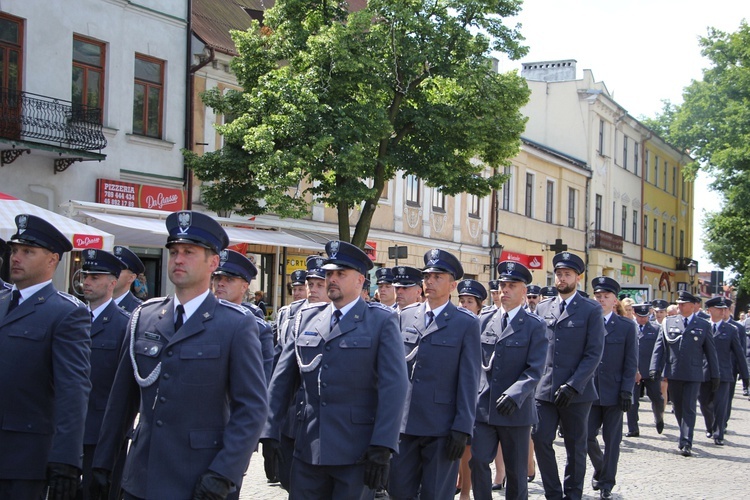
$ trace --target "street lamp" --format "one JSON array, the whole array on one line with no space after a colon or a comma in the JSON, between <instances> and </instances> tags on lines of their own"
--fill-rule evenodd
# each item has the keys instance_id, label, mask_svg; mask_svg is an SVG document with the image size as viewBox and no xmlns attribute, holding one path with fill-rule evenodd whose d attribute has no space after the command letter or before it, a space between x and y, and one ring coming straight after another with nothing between
<instances>
[{"instance_id":1,"label":"street lamp","mask_svg":"<svg viewBox=\"0 0 750 500\"><path fill-rule=\"evenodd\" d=\"M498 261L502 253L504 247L496 240L490 248L490 262L492 269L492 280L497 279L497 267Z\"/></svg>"},{"instance_id":2,"label":"street lamp","mask_svg":"<svg viewBox=\"0 0 750 500\"><path fill-rule=\"evenodd\" d=\"M689 264L687 266L688 274L690 278L691 282L691 293L695 293L694 280L697 273L697 263L696 261L691 259Z\"/></svg>"}]
</instances>

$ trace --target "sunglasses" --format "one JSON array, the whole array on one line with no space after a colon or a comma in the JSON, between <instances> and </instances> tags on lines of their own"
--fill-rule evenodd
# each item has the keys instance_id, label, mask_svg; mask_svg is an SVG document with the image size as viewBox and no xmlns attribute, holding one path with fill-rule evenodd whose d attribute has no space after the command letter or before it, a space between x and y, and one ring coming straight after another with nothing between
<instances>
[{"instance_id":1,"label":"sunglasses","mask_svg":"<svg viewBox=\"0 0 750 500\"><path fill-rule=\"evenodd\" d=\"M527 298L536 299L540 296L537 295L527 295Z\"/></svg>"}]
</instances>

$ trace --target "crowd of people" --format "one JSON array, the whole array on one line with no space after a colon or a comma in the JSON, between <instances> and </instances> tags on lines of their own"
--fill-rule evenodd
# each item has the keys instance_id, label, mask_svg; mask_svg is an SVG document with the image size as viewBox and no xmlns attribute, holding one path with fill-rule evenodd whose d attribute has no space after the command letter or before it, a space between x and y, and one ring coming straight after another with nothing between
<instances>
[{"instance_id":1,"label":"crowd of people","mask_svg":"<svg viewBox=\"0 0 750 500\"><path fill-rule=\"evenodd\" d=\"M489 286L465 277L459 258L440 248L425 252L423 267L398 266L376 270L377 300L369 300L371 260L360 248L340 240L327 243L325 256L310 255L305 269L291 273L292 303L279 309L273 326L266 321L262 294L251 304L244 300L258 269L246 256L228 249L227 233L214 219L198 212L180 211L167 217L168 274L175 295L140 302L129 290L145 267L137 256L125 247L83 251L83 302L54 288L51 277L71 243L47 221L25 213L16 217L17 232L8 240L11 284L0 283L0 423L0 499L238 499L244 473L260 442L267 481L280 483L292 499L352 499L380 497L407 499L491 498L498 489L511 499L528 498L528 486L539 474L547 499L582 498L587 466L593 471L591 486L603 498L612 498L625 418L628 438L639 438L638 410L642 394L648 397L656 431L661 435L668 401L680 430L675 452L690 458L699 404L707 437L722 447L738 379L748 395L748 355L745 325L732 319L733 303L722 296L707 300L704 311L698 298L682 290L673 306L661 299L641 304L620 296L620 284L610 276L592 278L593 299L581 290L586 263L573 252L553 256L555 287L533 285L531 271L518 262L499 262ZM561 480L553 443L560 436L567 456Z\"/></svg>"}]
</instances>

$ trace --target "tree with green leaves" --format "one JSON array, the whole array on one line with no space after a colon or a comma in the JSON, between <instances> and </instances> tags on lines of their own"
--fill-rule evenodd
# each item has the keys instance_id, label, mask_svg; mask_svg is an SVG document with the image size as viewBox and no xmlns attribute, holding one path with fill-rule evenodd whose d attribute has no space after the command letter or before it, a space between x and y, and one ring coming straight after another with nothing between
<instances>
[{"instance_id":1,"label":"tree with green leaves","mask_svg":"<svg viewBox=\"0 0 750 500\"><path fill-rule=\"evenodd\" d=\"M711 260L720 267L730 269L738 274L738 285L746 292L750 291L750 163L750 49L750 29L744 20L736 33L726 33L710 27L707 37L701 37L702 54L711 61L711 66L704 70L703 81L694 81L684 89L682 106L664 108L673 112L667 118L669 139L673 144L687 148L696 161L691 167L704 169L715 179L711 186L720 196L717 210L708 214L703 222L706 232L704 247Z\"/></svg>"},{"instance_id":2,"label":"tree with green leaves","mask_svg":"<svg viewBox=\"0 0 750 500\"><path fill-rule=\"evenodd\" d=\"M231 33L239 55L231 64L242 92L205 92L204 102L218 112L234 117L233 122L217 127L226 145L223 149L200 156L185 152L189 166L204 183L204 199L212 210L234 210L241 214L272 212L284 216L299 217L309 212L309 198L337 208L339 237L363 247L383 188L399 172L416 175L448 196L464 192L484 197L504 183L503 174L483 175L484 169L505 166L518 151L526 120L519 111L530 95L524 79L514 72L501 74L493 71L490 54L498 51L515 60L527 53L517 26L508 28L502 21L520 11L521 0L369 0L365 9L350 13L345 3L329 0L279 0L265 14L263 27L255 21L247 31ZM352 236L349 224L349 211L355 207L361 211Z\"/></svg>"}]
</instances>

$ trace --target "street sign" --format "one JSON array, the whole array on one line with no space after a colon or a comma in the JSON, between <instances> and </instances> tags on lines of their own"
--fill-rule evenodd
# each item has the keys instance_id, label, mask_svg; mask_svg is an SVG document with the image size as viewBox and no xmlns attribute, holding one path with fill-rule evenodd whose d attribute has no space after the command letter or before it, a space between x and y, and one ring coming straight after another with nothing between
<instances>
[{"instance_id":1,"label":"street sign","mask_svg":"<svg viewBox=\"0 0 750 500\"><path fill-rule=\"evenodd\" d=\"M723 271L714 270L716 271L711 271L711 283L710 290L713 295L723 295L723 286L724 282L723 277Z\"/></svg>"},{"instance_id":2,"label":"street sign","mask_svg":"<svg viewBox=\"0 0 750 500\"><path fill-rule=\"evenodd\" d=\"M408 257L408 246L398 246L394 246L388 247L388 259L404 259Z\"/></svg>"}]
</instances>

